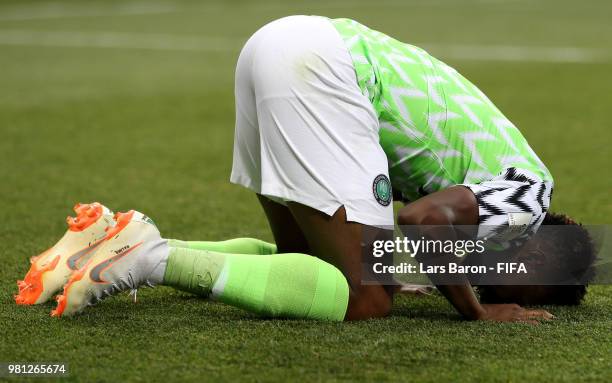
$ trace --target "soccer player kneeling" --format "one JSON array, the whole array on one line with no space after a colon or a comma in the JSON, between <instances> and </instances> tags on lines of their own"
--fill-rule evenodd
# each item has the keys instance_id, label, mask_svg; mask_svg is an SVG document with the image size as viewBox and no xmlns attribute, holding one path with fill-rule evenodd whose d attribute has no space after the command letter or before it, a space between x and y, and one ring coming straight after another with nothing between
<instances>
[{"instance_id":1,"label":"soccer player kneeling","mask_svg":"<svg viewBox=\"0 0 612 383\"><path fill-rule=\"evenodd\" d=\"M256 193L270 224L276 245L253 239L238 239L221 242L186 242L163 239L150 219L139 212L119 214L102 239L84 260L84 265L70 275L54 315L73 314L105 296L146 284L164 284L218 300L269 317L307 318L325 320L352 320L386 316L390 312L395 288L384 284L364 284L361 261L363 232L393 226L393 198L407 202L397 217L400 225L479 225L478 239L491 234L491 228L525 225L532 234L542 223L574 224L565 217L547 213L553 188L553 177L519 131L479 89L452 68L417 47L403 43L351 20L308 16L290 16L265 25L250 38L239 55L235 79L236 119L232 181ZM502 286L483 288L481 304L468 281L452 285L438 285L440 291L466 319L530 322L553 317L545 310L528 310L512 303L578 303L584 294L585 285L538 288ZM20 284L21 303L40 303L40 298L26 297L36 280L40 291L48 281L39 273ZM594 260L586 233L582 239L586 264ZM550 253L573 256L570 250L549 244Z\"/></svg>"}]
</instances>

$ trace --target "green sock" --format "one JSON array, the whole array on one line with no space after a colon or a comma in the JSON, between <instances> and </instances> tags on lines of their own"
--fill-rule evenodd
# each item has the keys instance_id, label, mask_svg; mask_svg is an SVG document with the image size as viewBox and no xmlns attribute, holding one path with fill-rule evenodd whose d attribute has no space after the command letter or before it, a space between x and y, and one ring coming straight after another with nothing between
<instances>
[{"instance_id":1,"label":"green sock","mask_svg":"<svg viewBox=\"0 0 612 383\"><path fill-rule=\"evenodd\" d=\"M258 254L263 255L276 254L277 248L275 244L269 243L258 239L250 238L237 238L223 241L194 241L168 240L168 245L171 247L178 247L212 251L225 253L244 254Z\"/></svg>"},{"instance_id":2,"label":"green sock","mask_svg":"<svg viewBox=\"0 0 612 383\"><path fill-rule=\"evenodd\" d=\"M256 257L246 254L232 254L183 248L171 247L163 284L203 296L211 296L217 300L266 317L283 317L340 321L344 319L348 303L349 289L346 279L336 267L317 258L308 255L295 253L272 255L265 257Z\"/></svg>"}]
</instances>

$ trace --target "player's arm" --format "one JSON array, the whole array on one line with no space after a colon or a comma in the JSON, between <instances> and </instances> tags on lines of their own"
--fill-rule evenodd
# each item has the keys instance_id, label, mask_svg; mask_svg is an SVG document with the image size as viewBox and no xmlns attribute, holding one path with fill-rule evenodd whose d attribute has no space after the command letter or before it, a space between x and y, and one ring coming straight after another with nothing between
<instances>
[{"instance_id":1,"label":"player's arm","mask_svg":"<svg viewBox=\"0 0 612 383\"><path fill-rule=\"evenodd\" d=\"M475 196L468 188L461 186L455 186L426 196L406 205L399 211L398 220L399 225L420 225L420 234L427 238L445 240L454 237L452 225L478 225L478 206ZM467 278L463 277L453 285L442 285L436 284L438 289L449 301L467 320L523 321L533 323L536 318L551 319L552 315L543 310L527 310L513 304L481 305L478 300ZM430 275L434 284L436 276Z\"/></svg>"}]
</instances>

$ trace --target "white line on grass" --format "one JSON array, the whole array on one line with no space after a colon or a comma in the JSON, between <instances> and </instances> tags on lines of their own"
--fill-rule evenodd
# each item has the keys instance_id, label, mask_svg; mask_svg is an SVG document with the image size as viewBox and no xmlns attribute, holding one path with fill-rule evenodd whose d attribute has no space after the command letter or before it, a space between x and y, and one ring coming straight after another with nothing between
<instances>
[{"instance_id":1,"label":"white line on grass","mask_svg":"<svg viewBox=\"0 0 612 383\"><path fill-rule=\"evenodd\" d=\"M447 6L462 7L493 6L513 4L518 2L523 3L530 0L383 0L364 2L354 2L346 1L328 1L320 2L316 1L298 2L275 2L255 3L251 4L247 3L242 7L247 7L253 5L253 9L269 11L274 10L301 9L301 10L342 9L375 8L379 9L388 8L432 7L449 7Z\"/></svg>"},{"instance_id":2,"label":"white line on grass","mask_svg":"<svg viewBox=\"0 0 612 383\"><path fill-rule=\"evenodd\" d=\"M176 11L176 5L168 3L140 2L123 2L115 5L102 7L94 5L85 6L77 4L69 4L53 3L22 6L4 7L0 8L0 21L20 21L80 17L116 16L127 15L155 14L166 13Z\"/></svg>"},{"instance_id":3,"label":"white line on grass","mask_svg":"<svg viewBox=\"0 0 612 383\"><path fill-rule=\"evenodd\" d=\"M54 2L25 5L10 5L0 7L0 21L19 21L82 17L115 16L164 13L178 11L200 12L225 6L223 3L192 3L186 8L184 4L172 2L126 1L118 3L102 4L98 3L88 4ZM282 1L261 3L255 2L241 4L242 8L249 7L258 11L282 10L287 8L314 9L334 9L384 7L414 7L425 6L429 7L450 6L464 6L495 5L529 1L527 0L380 0L376 2L366 2L356 3L349 1L333 1L329 0L324 2L303 1L288 3Z\"/></svg>"},{"instance_id":4,"label":"white line on grass","mask_svg":"<svg viewBox=\"0 0 612 383\"><path fill-rule=\"evenodd\" d=\"M187 35L153 34L109 32L78 32L56 31L8 30L0 30L0 45L62 47L87 48L115 48L147 50L208 52L214 53L227 52L237 52L246 39ZM547 47L504 45L466 45L458 44L448 45L432 43L418 43L414 45L421 46L429 50L434 54L446 59L480 61L548 62L567 63L581 63L608 62L612 61L612 56L607 51L594 49L574 47Z\"/></svg>"},{"instance_id":5,"label":"white line on grass","mask_svg":"<svg viewBox=\"0 0 612 383\"><path fill-rule=\"evenodd\" d=\"M52 31L0 30L0 45L35 46L87 48L120 48L150 50L212 52L237 51L244 41L238 39L218 38L202 36L183 36L164 34L146 34L111 32L82 32Z\"/></svg>"}]
</instances>

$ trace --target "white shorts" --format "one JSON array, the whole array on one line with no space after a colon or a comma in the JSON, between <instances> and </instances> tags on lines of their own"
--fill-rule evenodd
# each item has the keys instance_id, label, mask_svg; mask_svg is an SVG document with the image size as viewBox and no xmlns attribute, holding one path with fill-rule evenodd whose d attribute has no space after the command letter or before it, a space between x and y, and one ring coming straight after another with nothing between
<instances>
[{"instance_id":1,"label":"white shorts","mask_svg":"<svg viewBox=\"0 0 612 383\"><path fill-rule=\"evenodd\" d=\"M235 90L236 108L236 124L231 182L242 185L276 201L293 201L310 207L332 216L340 206L344 206L348 220L374 226L393 225L393 210L386 155L379 143L379 123L372 104L359 88L350 54L340 36L328 19L314 16L291 16L267 24L252 36L241 51L236 70Z\"/></svg>"}]
</instances>

